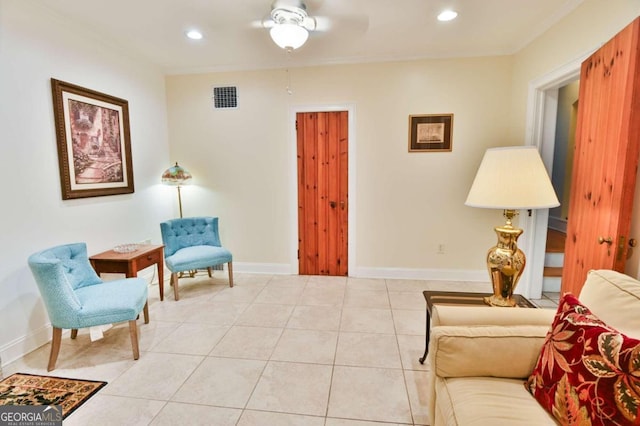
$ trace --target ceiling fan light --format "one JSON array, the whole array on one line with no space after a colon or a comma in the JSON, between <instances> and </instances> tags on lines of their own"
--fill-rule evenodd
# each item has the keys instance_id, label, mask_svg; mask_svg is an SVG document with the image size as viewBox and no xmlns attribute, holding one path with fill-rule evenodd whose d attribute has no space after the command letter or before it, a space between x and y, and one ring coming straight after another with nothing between
<instances>
[{"instance_id":1,"label":"ceiling fan light","mask_svg":"<svg viewBox=\"0 0 640 426\"><path fill-rule=\"evenodd\" d=\"M190 39L195 40L199 40L203 38L203 34L200 31L195 29L191 29L191 30L185 32L185 35Z\"/></svg>"},{"instance_id":2,"label":"ceiling fan light","mask_svg":"<svg viewBox=\"0 0 640 426\"><path fill-rule=\"evenodd\" d=\"M280 47L284 49L296 49L302 46L307 41L309 34L305 28L296 24L288 23L281 23L273 26L270 30L270 35L273 41Z\"/></svg>"},{"instance_id":3,"label":"ceiling fan light","mask_svg":"<svg viewBox=\"0 0 640 426\"><path fill-rule=\"evenodd\" d=\"M452 10L443 10L437 17L438 20L443 22L450 21L456 18L458 14L458 13Z\"/></svg>"}]
</instances>

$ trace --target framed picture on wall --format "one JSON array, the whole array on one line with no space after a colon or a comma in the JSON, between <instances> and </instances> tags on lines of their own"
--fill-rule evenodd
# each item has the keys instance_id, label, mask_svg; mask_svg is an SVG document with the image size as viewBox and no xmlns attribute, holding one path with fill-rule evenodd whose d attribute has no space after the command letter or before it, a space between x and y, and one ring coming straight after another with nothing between
<instances>
[{"instance_id":1,"label":"framed picture on wall","mask_svg":"<svg viewBox=\"0 0 640 426\"><path fill-rule=\"evenodd\" d=\"M435 115L409 115L409 152L445 152L452 151L452 138L453 114L439 114Z\"/></svg>"},{"instance_id":2,"label":"framed picture on wall","mask_svg":"<svg viewBox=\"0 0 640 426\"><path fill-rule=\"evenodd\" d=\"M51 78L60 176L63 200L90 197L134 193L134 188L129 123L128 101Z\"/></svg>"}]
</instances>

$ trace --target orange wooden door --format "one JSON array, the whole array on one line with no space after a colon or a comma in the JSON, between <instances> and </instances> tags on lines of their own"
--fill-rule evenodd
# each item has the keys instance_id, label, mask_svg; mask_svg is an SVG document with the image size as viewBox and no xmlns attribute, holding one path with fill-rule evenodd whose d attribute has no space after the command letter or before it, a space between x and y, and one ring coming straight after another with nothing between
<instances>
[{"instance_id":1,"label":"orange wooden door","mask_svg":"<svg viewBox=\"0 0 640 426\"><path fill-rule=\"evenodd\" d=\"M562 291L579 294L589 269L612 269L623 272L627 253L640 143L640 58L638 50L640 18L633 22L581 64L579 102L569 215L562 282Z\"/></svg>"},{"instance_id":2,"label":"orange wooden door","mask_svg":"<svg viewBox=\"0 0 640 426\"><path fill-rule=\"evenodd\" d=\"M299 272L303 275L325 275L346 276L348 272L347 250L348 232L348 111L322 112L297 113L296 119L297 137L298 189Z\"/></svg>"}]
</instances>

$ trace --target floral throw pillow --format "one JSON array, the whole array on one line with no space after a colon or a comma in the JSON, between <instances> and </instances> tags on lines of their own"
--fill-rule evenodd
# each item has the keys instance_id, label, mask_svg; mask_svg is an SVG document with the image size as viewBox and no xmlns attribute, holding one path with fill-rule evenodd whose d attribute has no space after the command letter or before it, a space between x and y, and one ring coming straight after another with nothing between
<instances>
[{"instance_id":1,"label":"floral throw pillow","mask_svg":"<svg viewBox=\"0 0 640 426\"><path fill-rule=\"evenodd\" d=\"M607 325L595 316L570 293L562 297L551 329L547 335L535 368L525 385L538 402L563 425L640 425L640 341L626 336Z\"/></svg>"}]
</instances>

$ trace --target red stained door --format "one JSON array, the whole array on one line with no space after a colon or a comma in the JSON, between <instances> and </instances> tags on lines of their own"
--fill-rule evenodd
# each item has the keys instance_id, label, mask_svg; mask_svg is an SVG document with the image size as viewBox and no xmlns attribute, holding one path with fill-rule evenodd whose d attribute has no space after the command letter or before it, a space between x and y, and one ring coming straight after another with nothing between
<instances>
[{"instance_id":1,"label":"red stained door","mask_svg":"<svg viewBox=\"0 0 640 426\"><path fill-rule=\"evenodd\" d=\"M344 276L348 275L347 247L348 235L348 111L338 111L336 112L322 112L296 113L297 141L298 187L299 272L302 275L325 275Z\"/></svg>"},{"instance_id":2,"label":"red stained door","mask_svg":"<svg viewBox=\"0 0 640 426\"><path fill-rule=\"evenodd\" d=\"M562 282L562 291L579 294L589 269L612 269L623 272L627 253L640 143L640 67L639 44L640 18L638 18L603 46L583 63L581 68L579 102L569 215Z\"/></svg>"}]
</instances>

